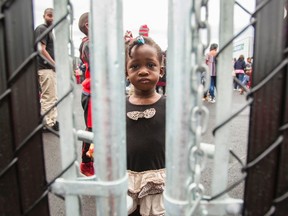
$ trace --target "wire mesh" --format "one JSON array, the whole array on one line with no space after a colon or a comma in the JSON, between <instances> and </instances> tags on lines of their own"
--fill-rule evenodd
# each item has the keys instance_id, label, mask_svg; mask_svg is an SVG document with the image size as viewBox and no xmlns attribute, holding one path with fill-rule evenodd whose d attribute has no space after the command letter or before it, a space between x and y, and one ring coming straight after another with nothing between
<instances>
[{"instance_id":1,"label":"wire mesh","mask_svg":"<svg viewBox=\"0 0 288 216\"><path fill-rule=\"evenodd\" d=\"M8 172L15 167L23 167L23 160L20 156L20 161L18 157L27 151L27 146L29 146L31 141L42 132L44 125L44 118L53 108L58 106L62 102L73 93L74 89L74 85L71 83L74 83L73 77L71 75L71 82L70 89L48 110L39 117L39 121L37 125L24 137L17 143L13 153L13 158L5 167L1 167L0 174L0 181L2 181ZM35 64L35 60L38 55L44 58L41 54L39 50L32 52L17 68L13 70L7 78L7 82L6 87L8 88L1 92L0 99L0 105L4 104L15 91L14 86L19 85L19 81L27 71L26 68L30 65ZM24 203L20 203L18 211L20 211L16 214L26 215L37 212L37 210L40 203L44 200L48 201L48 195L50 191L50 186L54 183L56 179L62 176L73 166L75 166L75 161L77 161L77 154L75 154L74 158L66 168L65 168L50 181L45 183L42 189L41 195L30 201L28 206L24 207ZM70 21L73 21L72 5L69 3L67 6L69 9L67 13L52 25L39 37L35 41L35 47L38 43L42 39L53 30L60 24L65 21L70 17ZM1 15L4 14L3 18L10 12L13 5L19 4L20 1L5 1L1 3ZM54 129L46 128L56 136L59 137L59 132L52 130ZM33 170L30 169L28 174L33 176ZM8 30L14 26L5 26ZM3 209L2 213L6 216L6 211ZM37 93L37 88L32 89L38 94ZM46 213L49 214L49 209L47 209ZM38 145L42 145L42 142L36 144ZM25 3L23 0L23 4L27 4L27 0ZM29 50L33 50L33 45ZM36 80L31 79L31 83ZM39 113L39 110L34 113L36 114ZM25 202L25 199L20 201L21 202ZM32 0L28 3L31 5ZM4 145L10 143L2 143ZM40 214L44 214L39 211L38 212ZM13 209L16 206L12 205ZM8 210L7 215L8 215L10 210ZM72 45L72 52L74 49ZM33 40L33 37L29 38ZM70 42L72 44L72 39Z\"/></svg>"},{"instance_id":2,"label":"wire mesh","mask_svg":"<svg viewBox=\"0 0 288 216\"><path fill-rule=\"evenodd\" d=\"M267 147L256 157L251 160L246 164L232 151L229 153L238 161L242 168L241 170L243 174L241 178L237 180L224 190L210 197L203 197L202 200L211 201L215 200L227 193L241 183L246 180L248 171L255 167L270 154L284 144L287 144L287 135L286 137L281 134L287 133L288 126L287 122L284 122L278 126L279 134L273 142ZM274 69L269 72L267 76L249 89L246 88L240 81L235 78L235 80L247 93L246 97L247 103L241 107L228 118L214 128L213 135L219 129L235 118L245 109L253 106L258 98L255 98L255 94L260 91L274 78L285 69L287 70L288 57L283 57L283 58ZM19 160L18 156L27 146L30 140L37 136L44 126L43 120L49 111L61 103L74 91L73 83L75 81L71 79L71 87L58 101L50 110L40 116L38 125L34 128L18 143L13 152L14 156L0 171L0 182L12 168L19 166ZM13 86L18 84L19 79L23 76L23 71L31 64L35 63L35 58L40 55L39 51L34 51L15 69L7 79L6 88L1 90L0 99L0 106L3 106L13 93ZM271 0L267 0L265 1L258 1L257 7L253 13L251 13L242 5L236 1L235 4L251 15L250 23L246 26L225 44L219 51L217 57L219 57L224 50L237 38L243 34L250 26L256 25L258 21L256 17L262 10L269 8ZM71 161L69 165L49 182L46 183L41 195L36 198L29 206L24 209L21 208L22 215L27 215L39 205L47 196L50 190L50 186L61 176L72 167L77 159L75 153L75 158ZM277 204L282 203L287 203L288 191L282 191L279 196L275 196L271 203L271 206L265 214L266 215L271 215L277 212ZM58 25L69 17L72 21L73 11L70 3L70 9L64 16L47 29L42 36L36 39L35 45L47 34L51 31ZM1 15L4 14L4 15L0 17L1 21L5 17L5 10L9 10L15 1L1 1ZM58 133L52 130L51 131L54 135L59 137ZM283 56L288 51L283 48ZM261 72L255 71L252 73L259 73ZM286 97L283 103L288 99ZM284 111L283 115L287 115ZM252 145L254 143L248 143Z\"/></svg>"}]
</instances>

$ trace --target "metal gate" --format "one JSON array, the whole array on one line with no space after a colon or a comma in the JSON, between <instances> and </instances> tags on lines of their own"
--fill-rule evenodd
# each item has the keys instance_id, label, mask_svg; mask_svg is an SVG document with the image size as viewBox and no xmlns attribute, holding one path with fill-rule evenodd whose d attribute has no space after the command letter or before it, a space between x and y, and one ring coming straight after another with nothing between
<instances>
[{"instance_id":1,"label":"metal gate","mask_svg":"<svg viewBox=\"0 0 288 216\"><path fill-rule=\"evenodd\" d=\"M167 178L165 196L166 215L288 215L288 162L286 156L288 152L288 122L287 29L287 19L283 20L284 0L256 0L256 9L252 14L236 1L220 0L220 49L218 56L217 104L216 102L217 125L213 132L215 136L215 145L203 145L200 140L207 128L209 112L202 102L202 96L207 87L200 84L200 72L207 69L202 59L205 50L209 45L210 28L208 21L208 0L169 0L168 58L167 56L168 83L166 139L166 162ZM91 58L98 60L90 68L98 74L92 77L95 89L92 95L95 133L92 141L101 144L96 153L97 178L80 179L75 170L77 159L76 135L72 105L73 101L74 81L71 72L69 55L73 57L73 43L70 32L70 26L73 21L73 7L68 0L54 1L56 23L49 30L55 29L56 41L56 70L64 73L57 73L59 101L55 105L59 109L60 133L61 149L62 171L51 182L46 182L42 137L43 117L39 113L38 92L36 66L36 56L40 54L34 50L32 0L0 0L0 169L0 215L49 215L48 194L53 193L65 199L66 215L81 215L80 195L91 195L96 196L97 215L127 215L127 206L126 193L127 189L125 133L124 76L124 64L122 33L122 0L91 1ZM233 40L239 37L251 24L255 29L254 45L253 86L247 93L247 104L234 113L231 112L232 95L231 61ZM247 107L251 107L250 116L247 162L241 161L234 152L229 152L228 146L231 120ZM212 147L214 160L212 188L212 196L206 197L200 179L207 152ZM240 32L233 36L233 13L235 4L251 15L251 22ZM242 178L231 185L227 185L227 172L230 155L238 160L242 167ZM245 194L243 200L230 198L226 193L245 180Z\"/></svg>"}]
</instances>

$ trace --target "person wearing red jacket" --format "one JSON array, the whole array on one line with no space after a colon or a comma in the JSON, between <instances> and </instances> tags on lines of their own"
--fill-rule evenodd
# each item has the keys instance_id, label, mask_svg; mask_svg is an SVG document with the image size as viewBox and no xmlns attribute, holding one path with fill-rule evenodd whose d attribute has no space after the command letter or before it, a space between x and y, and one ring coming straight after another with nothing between
<instances>
[{"instance_id":1,"label":"person wearing red jacket","mask_svg":"<svg viewBox=\"0 0 288 216\"><path fill-rule=\"evenodd\" d=\"M90 76L89 57L89 47L88 28L89 30L88 24L88 20L89 14L84 12L79 19L79 23L78 24L80 31L87 35L83 38L79 49L80 53L80 58L86 68L84 81L82 83L82 92L81 101L84 112L84 118L86 126L86 131L92 131L92 115L91 92L91 85L90 87L91 80ZM90 176L94 175L93 155L94 145L89 143L83 142L82 147L82 161L80 165L80 172L86 176Z\"/></svg>"}]
</instances>

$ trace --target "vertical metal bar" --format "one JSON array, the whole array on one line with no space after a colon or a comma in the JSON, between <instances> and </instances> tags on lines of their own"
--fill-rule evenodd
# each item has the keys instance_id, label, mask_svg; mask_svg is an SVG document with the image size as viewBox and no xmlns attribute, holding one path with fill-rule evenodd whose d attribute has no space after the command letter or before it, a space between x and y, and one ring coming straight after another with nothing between
<instances>
[{"instance_id":1,"label":"vertical metal bar","mask_svg":"<svg viewBox=\"0 0 288 216\"><path fill-rule=\"evenodd\" d=\"M190 74L191 66L191 33L190 28L187 28L189 25L191 1L183 0L169 0L169 18L168 35L167 68L168 80L167 93L170 97L167 97L166 120L166 171L167 175L166 184L164 195L166 214L173 216L185 215L186 210L188 203L187 190L188 172L188 151L191 144L192 136L190 132L190 111L194 102L191 97L191 79Z\"/></svg>"},{"instance_id":2,"label":"vertical metal bar","mask_svg":"<svg viewBox=\"0 0 288 216\"><path fill-rule=\"evenodd\" d=\"M124 57L123 53L124 49L122 15L122 0L108 0L104 1L90 1L91 8L90 30L90 56L92 81L91 86L92 90L93 118L93 126L95 150L94 157L95 161L94 164L98 181L107 182L123 179L126 175L126 150L125 97L125 85ZM96 205L97 215L127 215L126 199L127 191L127 186L122 188L123 192L119 197L112 194L106 197L100 197L96 199Z\"/></svg>"},{"instance_id":3,"label":"vertical metal bar","mask_svg":"<svg viewBox=\"0 0 288 216\"><path fill-rule=\"evenodd\" d=\"M284 89L283 73L279 73L260 89L252 95L256 99L253 104L250 115L250 128L247 161L250 162L271 145L279 137L279 128L284 119L281 115L281 105L283 108L283 87ZM271 1L256 15L255 40L253 78L252 82L254 86L260 83L263 79L269 75L274 68L280 63L283 58L283 49L284 45L283 34L283 12L284 0ZM245 187L244 202L244 215L264 215L270 208L276 193L277 177L279 158L279 152L280 148L272 152L262 160L255 166L249 169ZM264 1L256 0L257 6Z\"/></svg>"},{"instance_id":4,"label":"vertical metal bar","mask_svg":"<svg viewBox=\"0 0 288 216\"><path fill-rule=\"evenodd\" d=\"M71 65L69 59L69 55L68 48L67 44L69 44L69 23L68 19L64 19L55 29L55 35L56 39L54 41L56 65L57 83L58 99L63 97L72 87L71 81L72 71ZM76 140L73 131L74 122L73 121L73 93L71 95L65 98L57 107L58 114L58 118L60 123L60 141L61 151L62 169L66 168L75 158L76 153L75 144ZM79 215L80 211L80 207L78 197L67 195L65 197L66 211L66 215ZM60 19L66 15L68 9L67 5L69 0L54 0L55 16L54 22ZM75 179L76 175L75 168L73 167L67 171L64 176L67 179Z\"/></svg>"},{"instance_id":5,"label":"vertical metal bar","mask_svg":"<svg viewBox=\"0 0 288 216\"><path fill-rule=\"evenodd\" d=\"M220 55L218 59L217 70L217 91L216 114L216 125L221 123L231 115L232 99L232 76L230 72L232 63L232 54L233 44L231 43ZM215 137L215 152L213 172L214 172L212 184L212 193L215 194L227 188L228 174L229 152L228 148L230 141L230 122L217 131ZM228 41L233 37L233 26L234 4L234 0L227 1L221 0L220 3L220 16L219 39L219 47L223 46Z\"/></svg>"}]
</instances>

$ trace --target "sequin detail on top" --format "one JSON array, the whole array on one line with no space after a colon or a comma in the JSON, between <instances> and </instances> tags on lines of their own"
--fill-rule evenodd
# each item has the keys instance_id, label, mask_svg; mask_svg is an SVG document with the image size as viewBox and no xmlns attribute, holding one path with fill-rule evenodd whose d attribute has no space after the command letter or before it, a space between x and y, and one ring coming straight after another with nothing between
<instances>
[{"instance_id":1,"label":"sequin detail on top","mask_svg":"<svg viewBox=\"0 0 288 216\"><path fill-rule=\"evenodd\" d=\"M148 119L153 117L156 113L156 110L154 108L150 108L143 111L144 112L140 111L135 111L127 112L127 116L131 119L134 120L138 120L140 118L144 118Z\"/></svg>"}]
</instances>

